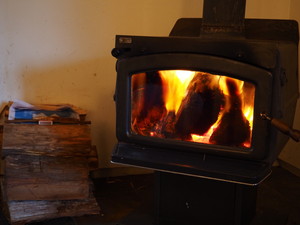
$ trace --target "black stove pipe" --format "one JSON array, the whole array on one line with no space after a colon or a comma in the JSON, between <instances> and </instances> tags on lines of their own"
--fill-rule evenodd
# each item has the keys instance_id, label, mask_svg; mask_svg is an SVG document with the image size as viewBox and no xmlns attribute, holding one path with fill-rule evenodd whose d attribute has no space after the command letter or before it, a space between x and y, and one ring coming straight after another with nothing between
<instances>
[{"instance_id":1,"label":"black stove pipe","mask_svg":"<svg viewBox=\"0 0 300 225\"><path fill-rule=\"evenodd\" d=\"M203 13L203 20L201 28L201 35L209 35L214 34L221 35L222 37L226 36L230 36L232 39L232 36L244 36L245 25L244 24L245 16L246 0L204 0Z\"/></svg>"}]
</instances>

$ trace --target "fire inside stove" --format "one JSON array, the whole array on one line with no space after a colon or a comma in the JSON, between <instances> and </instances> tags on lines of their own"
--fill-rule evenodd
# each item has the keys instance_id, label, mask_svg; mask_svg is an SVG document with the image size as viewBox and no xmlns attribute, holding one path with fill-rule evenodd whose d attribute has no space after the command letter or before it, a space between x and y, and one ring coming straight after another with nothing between
<instances>
[{"instance_id":1,"label":"fire inside stove","mask_svg":"<svg viewBox=\"0 0 300 225\"><path fill-rule=\"evenodd\" d=\"M233 78L228 75L217 74L198 71L182 70L160 70L134 74L133 73L131 81L131 129L134 134L145 136L160 138L164 138L209 144L240 147L245 150L249 149L251 146L253 123L253 119L255 87L252 83Z\"/></svg>"}]
</instances>

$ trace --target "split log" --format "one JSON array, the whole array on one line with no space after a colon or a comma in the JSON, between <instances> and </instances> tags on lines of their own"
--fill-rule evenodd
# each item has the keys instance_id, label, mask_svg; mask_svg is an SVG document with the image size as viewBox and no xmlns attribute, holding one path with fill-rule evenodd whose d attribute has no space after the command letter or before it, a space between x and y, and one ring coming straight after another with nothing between
<instances>
[{"instance_id":1,"label":"split log","mask_svg":"<svg viewBox=\"0 0 300 225\"><path fill-rule=\"evenodd\" d=\"M222 104L224 104L224 97L215 81L215 76L210 74L198 72L188 86L188 92L181 105L177 114L177 120L175 125L176 133L182 140L190 139L190 134L196 134L201 135L207 132L212 125L217 121L218 117Z\"/></svg>"},{"instance_id":2,"label":"split log","mask_svg":"<svg viewBox=\"0 0 300 225\"><path fill-rule=\"evenodd\" d=\"M162 80L158 73L159 72L148 72L144 74L138 74L137 78L133 80L133 93L132 100L133 98L132 107L132 122L133 130L138 134L146 136L149 136L155 127L163 117L166 113L165 104L163 97L163 85ZM141 79L142 77L143 81L139 85L134 81Z\"/></svg>"},{"instance_id":3,"label":"split log","mask_svg":"<svg viewBox=\"0 0 300 225\"><path fill-rule=\"evenodd\" d=\"M176 116L174 111L170 111L165 117L162 121L161 124L161 129L160 133L163 138L175 138L175 126Z\"/></svg>"},{"instance_id":4,"label":"split log","mask_svg":"<svg viewBox=\"0 0 300 225\"><path fill-rule=\"evenodd\" d=\"M55 156L81 156L85 157L90 154L91 148L90 125L60 125L42 126L34 124L5 124L3 132L3 141L2 152L3 156L11 154L40 155Z\"/></svg>"},{"instance_id":5,"label":"split log","mask_svg":"<svg viewBox=\"0 0 300 225\"><path fill-rule=\"evenodd\" d=\"M79 199L86 199L89 195L88 167L87 160L76 157L69 158L41 156L21 155L5 156L5 173L4 180L5 178L4 190L6 193L6 197L8 201L19 200L56 200Z\"/></svg>"},{"instance_id":6,"label":"split log","mask_svg":"<svg viewBox=\"0 0 300 225\"><path fill-rule=\"evenodd\" d=\"M244 143L249 140L250 136L250 128L249 123L245 118L241 110L231 110L228 112L224 113L224 114L220 122L220 125L216 129L212 135L210 139L210 143L215 144L221 145L232 146L243 147L243 143Z\"/></svg>"},{"instance_id":7,"label":"split log","mask_svg":"<svg viewBox=\"0 0 300 225\"><path fill-rule=\"evenodd\" d=\"M9 218L9 211L7 203L7 197L4 191L4 173L3 168L4 170L4 164L3 160L0 160L1 171L0 182L0 209L3 214L6 218Z\"/></svg>"},{"instance_id":8,"label":"split log","mask_svg":"<svg viewBox=\"0 0 300 225\"><path fill-rule=\"evenodd\" d=\"M78 125L60 125L42 126L34 124L9 124L5 123L3 131L2 168L0 180L1 196L1 208L6 217L12 225L22 225L29 222L68 216L78 216L92 214L99 214L100 209L95 199L92 194L91 185L89 178L89 171L96 168L98 165L97 152L96 147L91 147L90 124Z\"/></svg>"},{"instance_id":9,"label":"split log","mask_svg":"<svg viewBox=\"0 0 300 225\"><path fill-rule=\"evenodd\" d=\"M38 221L48 219L52 219L62 217L71 217L87 215L99 214L99 207L97 202L94 197L81 200L69 200L47 201L12 201L8 203L9 215L9 220L12 225L22 225L34 221Z\"/></svg>"},{"instance_id":10,"label":"split log","mask_svg":"<svg viewBox=\"0 0 300 225\"><path fill-rule=\"evenodd\" d=\"M3 125L0 125L0 150L1 150L3 141ZM0 152L1 154L1 151Z\"/></svg>"},{"instance_id":11,"label":"split log","mask_svg":"<svg viewBox=\"0 0 300 225\"><path fill-rule=\"evenodd\" d=\"M146 72L146 77L144 89L144 97L143 106L141 110L139 115L139 119L143 119L152 115L148 115L150 110L153 108L164 108L165 102L164 104L163 93L163 85L162 80L158 73L156 72Z\"/></svg>"},{"instance_id":12,"label":"split log","mask_svg":"<svg viewBox=\"0 0 300 225\"><path fill-rule=\"evenodd\" d=\"M250 128L249 121L245 117L242 111L242 100L237 87L236 83L231 79L226 79L226 82L229 93L229 96L227 104L229 105L229 110L223 114L219 125L211 136L210 141L211 143L220 145L233 146L243 147L243 143L249 140L251 131L250 132Z\"/></svg>"}]
</instances>

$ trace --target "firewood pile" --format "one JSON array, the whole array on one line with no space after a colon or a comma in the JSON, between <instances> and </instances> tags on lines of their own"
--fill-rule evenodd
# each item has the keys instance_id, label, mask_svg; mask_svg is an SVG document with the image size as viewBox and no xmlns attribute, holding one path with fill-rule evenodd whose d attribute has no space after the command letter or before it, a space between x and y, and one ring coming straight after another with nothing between
<instances>
[{"instance_id":1,"label":"firewood pile","mask_svg":"<svg viewBox=\"0 0 300 225\"><path fill-rule=\"evenodd\" d=\"M22 225L29 222L61 217L78 216L100 213L100 209L93 194L93 186L89 176L89 172L98 167L97 153L96 148L91 145L90 122L70 123L57 123L50 125L40 125L37 123L27 123L15 121L11 122L7 120L2 124L0 136L2 148L0 165L1 165L0 187L1 193L1 210L12 225Z\"/></svg>"}]
</instances>

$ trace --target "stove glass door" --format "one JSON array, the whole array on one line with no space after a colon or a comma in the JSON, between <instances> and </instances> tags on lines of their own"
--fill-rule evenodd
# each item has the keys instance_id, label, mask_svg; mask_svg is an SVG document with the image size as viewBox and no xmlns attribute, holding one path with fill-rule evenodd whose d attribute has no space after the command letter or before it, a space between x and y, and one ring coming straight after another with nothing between
<instances>
[{"instance_id":1,"label":"stove glass door","mask_svg":"<svg viewBox=\"0 0 300 225\"><path fill-rule=\"evenodd\" d=\"M133 74L131 77L131 130L134 134L151 137L172 139L199 143L239 147L245 150L251 148L252 137L255 85L249 82L233 78L229 75L210 73L201 71L181 70L159 70Z\"/></svg>"}]
</instances>

